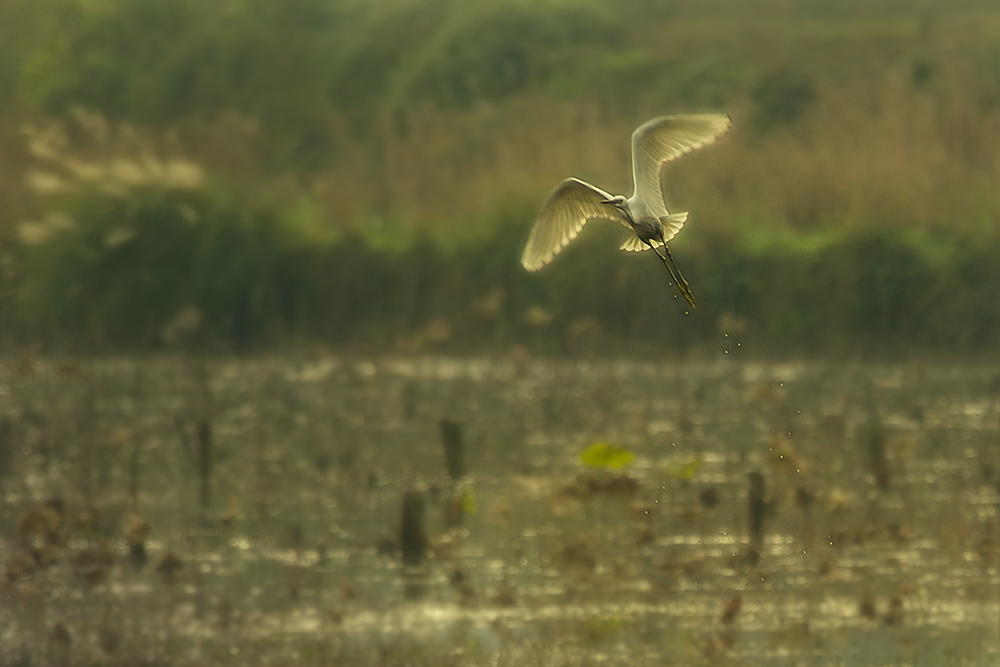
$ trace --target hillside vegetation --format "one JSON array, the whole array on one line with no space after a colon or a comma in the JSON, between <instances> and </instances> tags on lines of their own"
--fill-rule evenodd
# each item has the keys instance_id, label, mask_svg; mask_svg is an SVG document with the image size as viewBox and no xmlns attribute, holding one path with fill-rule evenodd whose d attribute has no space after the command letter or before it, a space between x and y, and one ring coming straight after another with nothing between
<instances>
[{"instance_id":1,"label":"hillside vegetation","mask_svg":"<svg viewBox=\"0 0 1000 667\"><path fill-rule=\"evenodd\" d=\"M93 350L170 347L233 349L318 343L384 351L526 349L555 354L717 354L739 337L737 354L992 354L1000 337L1000 101L1000 12L993 2L712 2L587 1L327 0L257 1L8 0L0 5L0 337L9 343ZM672 245L700 303L687 315L657 262L616 252L620 230L591 228L546 271L529 276L518 265L520 247L546 191L570 174L629 194L629 132L649 116L692 111L727 111L735 122L731 136L668 167L664 179L671 208L691 211L690 224Z\"/></svg>"}]
</instances>

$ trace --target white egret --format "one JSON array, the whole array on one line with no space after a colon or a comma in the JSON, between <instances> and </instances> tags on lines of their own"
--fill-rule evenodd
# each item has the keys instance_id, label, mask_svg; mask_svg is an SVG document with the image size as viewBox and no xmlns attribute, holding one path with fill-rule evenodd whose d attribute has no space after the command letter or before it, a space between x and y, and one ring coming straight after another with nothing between
<instances>
[{"instance_id":1,"label":"white egret","mask_svg":"<svg viewBox=\"0 0 1000 667\"><path fill-rule=\"evenodd\" d=\"M577 178L567 178L554 188L544 203L529 236L522 257L522 264L529 271L536 271L545 265L580 232L589 219L605 219L620 223L634 234L622 244L621 249L636 252L651 249L660 257L683 296L694 307L694 296L672 257L667 244L682 228L688 216L687 212L671 214L667 211L661 189L660 175L663 164L696 149L712 143L731 128L731 120L725 114L666 115L644 123L632 134L632 152L634 191L632 197L614 196Z\"/></svg>"}]
</instances>

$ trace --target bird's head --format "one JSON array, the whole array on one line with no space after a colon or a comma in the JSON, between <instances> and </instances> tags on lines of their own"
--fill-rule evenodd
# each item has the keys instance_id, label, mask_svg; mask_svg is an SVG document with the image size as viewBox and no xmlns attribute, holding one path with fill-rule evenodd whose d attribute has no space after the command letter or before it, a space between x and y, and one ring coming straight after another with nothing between
<instances>
[{"instance_id":1,"label":"bird's head","mask_svg":"<svg viewBox=\"0 0 1000 667\"><path fill-rule=\"evenodd\" d=\"M622 217L627 221L632 222L632 216L627 199L623 195L618 195L606 200L602 200L601 204L611 206L617 209Z\"/></svg>"},{"instance_id":2,"label":"bird's head","mask_svg":"<svg viewBox=\"0 0 1000 667\"><path fill-rule=\"evenodd\" d=\"M625 197L621 195L618 195L606 200L602 200L602 204L613 206L616 208L624 210L626 206L627 201Z\"/></svg>"}]
</instances>

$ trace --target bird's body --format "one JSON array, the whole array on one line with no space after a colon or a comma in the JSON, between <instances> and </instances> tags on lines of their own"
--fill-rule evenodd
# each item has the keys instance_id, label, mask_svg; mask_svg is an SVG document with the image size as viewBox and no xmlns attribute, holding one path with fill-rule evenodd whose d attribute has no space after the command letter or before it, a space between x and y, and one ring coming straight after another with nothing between
<instances>
[{"instance_id":1,"label":"bird's body","mask_svg":"<svg viewBox=\"0 0 1000 667\"><path fill-rule=\"evenodd\" d=\"M522 263L527 270L534 271L545 265L578 234L588 219L606 219L620 223L633 233L620 248L629 251L640 251L652 248L664 263L684 297L694 308L695 298L671 256L667 243L684 226L688 213L669 214L663 199L660 182L660 171L663 164L691 151L711 143L728 131L731 125L728 116L719 114L662 116L644 123L632 134L632 150L634 190L631 197L614 196L579 179L569 178L560 183L548 196L537 218L522 255Z\"/></svg>"}]
</instances>

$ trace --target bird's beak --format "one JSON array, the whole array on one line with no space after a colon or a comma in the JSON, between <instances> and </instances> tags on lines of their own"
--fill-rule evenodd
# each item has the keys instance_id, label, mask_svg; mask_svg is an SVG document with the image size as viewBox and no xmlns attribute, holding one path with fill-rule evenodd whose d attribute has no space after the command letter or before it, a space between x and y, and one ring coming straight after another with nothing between
<instances>
[{"instance_id":1,"label":"bird's beak","mask_svg":"<svg viewBox=\"0 0 1000 667\"><path fill-rule=\"evenodd\" d=\"M613 200L602 200L600 203L602 204L609 205L613 204Z\"/></svg>"}]
</instances>

